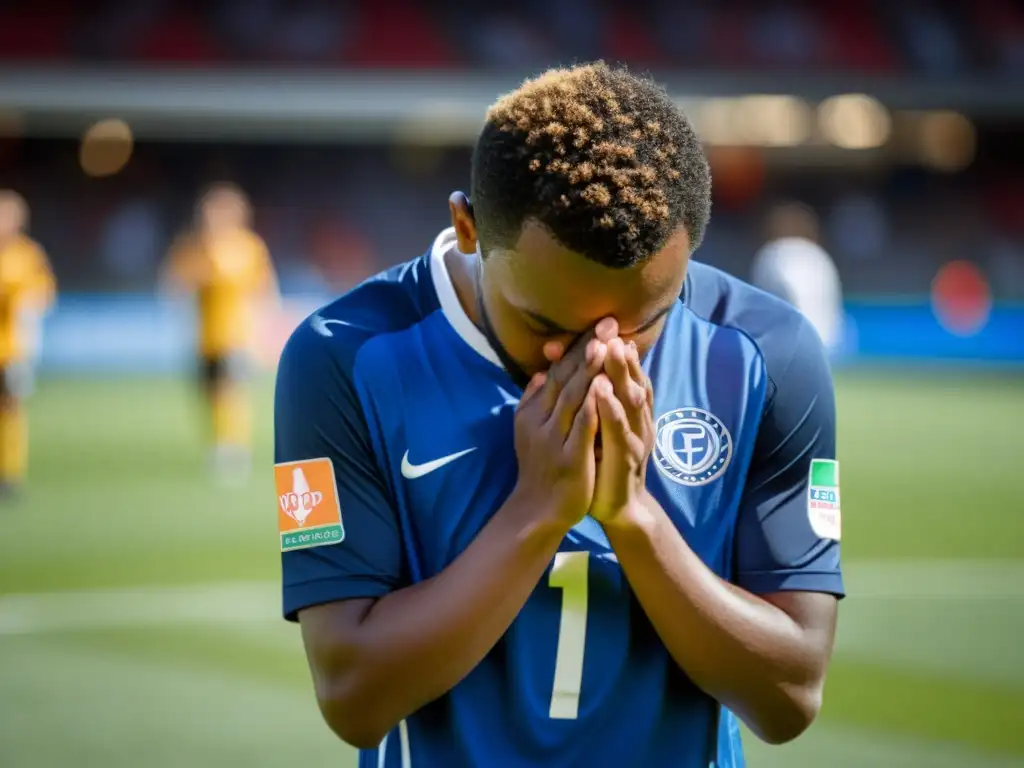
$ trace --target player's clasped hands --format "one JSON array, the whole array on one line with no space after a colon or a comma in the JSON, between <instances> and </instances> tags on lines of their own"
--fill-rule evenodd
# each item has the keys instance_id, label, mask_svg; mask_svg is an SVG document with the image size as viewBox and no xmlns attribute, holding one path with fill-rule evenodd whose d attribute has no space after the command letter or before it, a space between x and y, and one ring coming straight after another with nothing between
<instances>
[{"instance_id":1,"label":"player's clasped hands","mask_svg":"<svg viewBox=\"0 0 1024 768\"><path fill-rule=\"evenodd\" d=\"M515 493L533 509L544 511L569 527L588 514L604 523L638 499L644 488L646 462L653 447L653 392L641 366L636 346L618 337L618 323L607 317L565 350L560 343L548 344L544 353L553 363L547 372L535 374L525 391L516 414L515 440L520 472ZM601 433L601 461L596 447L599 428Z\"/></svg>"},{"instance_id":2,"label":"player's clasped hands","mask_svg":"<svg viewBox=\"0 0 1024 768\"><path fill-rule=\"evenodd\" d=\"M614 337L608 342L604 370L593 382L597 404L602 442L602 459L598 469L594 496L588 513L602 523L609 523L619 514L640 500L645 489L647 463L654 445L655 435L653 416L653 389L642 367L636 345Z\"/></svg>"},{"instance_id":3,"label":"player's clasped hands","mask_svg":"<svg viewBox=\"0 0 1024 768\"><path fill-rule=\"evenodd\" d=\"M603 371L608 350L608 341L617 336L618 326L614 320L606 319L563 351L560 344L551 344L545 351L549 359L556 358L548 371L533 376L520 401L515 421L515 440L519 471L515 494L530 508L553 515L558 521L570 528L585 515L593 499L597 474L597 465L594 447L599 424L598 403L593 387L596 377Z\"/></svg>"}]
</instances>

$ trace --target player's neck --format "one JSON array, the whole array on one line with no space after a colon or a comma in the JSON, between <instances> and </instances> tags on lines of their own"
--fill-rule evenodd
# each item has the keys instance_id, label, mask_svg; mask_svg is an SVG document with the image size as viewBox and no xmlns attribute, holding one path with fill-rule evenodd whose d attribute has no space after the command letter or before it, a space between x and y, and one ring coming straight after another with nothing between
<instances>
[{"instance_id":1,"label":"player's neck","mask_svg":"<svg viewBox=\"0 0 1024 768\"><path fill-rule=\"evenodd\" d=\"M495 355L513 383L524 390L529 381L529 376L518 363L504 348L485 318L485 313L479 294L479 277L480 265L475 254L468 255L453 250L444 255L445 266L459 302L465 314L473 325L483 334Z\"/></svg>"},{"instance_id":2,"label":"player's neck","mask_svg":"<svg viewBox=\"0 0 1024 768\"><path fill-rule=\"evenodd\" d=\"M476 278L478 267L476 254L464 254L456 249L451 249L444 255L444 262L456 294L462 308L472 323L479 329L483 330L483 321L480 316L477 292L478 283Z\"/></svg>"}]
</instances>

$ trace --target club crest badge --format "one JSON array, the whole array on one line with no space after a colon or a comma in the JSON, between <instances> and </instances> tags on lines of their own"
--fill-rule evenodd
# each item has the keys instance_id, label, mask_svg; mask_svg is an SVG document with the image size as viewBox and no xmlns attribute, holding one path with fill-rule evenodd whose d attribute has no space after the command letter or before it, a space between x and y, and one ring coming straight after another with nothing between
<instances>
[{"instance_id":1,"label":"club crest badge","mask_svg":"<svg viewBox=\"0 0 1024 768\"><path fill-rule=\"evenodd\" d=\"M661 473L675 482L687 486L700 486L711 482L721 476L729 465L733 452L733 441L730 433L721 420L706 410L692 407L677 409L664 414L657 421L653 458Z\"/></svg>"}]
</instances>

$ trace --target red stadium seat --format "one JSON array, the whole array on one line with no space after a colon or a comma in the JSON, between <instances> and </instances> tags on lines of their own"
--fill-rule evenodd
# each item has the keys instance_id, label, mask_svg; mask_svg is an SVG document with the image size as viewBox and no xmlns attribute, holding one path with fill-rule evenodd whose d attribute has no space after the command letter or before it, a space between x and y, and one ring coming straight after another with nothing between
<instances>
[{"instance_id":1,"label":"red stadium seat","mask_svg":"<svg viewBox=\"0 0 1024 768\"><path fill-rule=\"evenodd\" d=\"M1024 183L1014 180L1006 179L989 184L984 193L987 212L992 223L1003 233L1024 237L1024 217L1020 216L1024 208Z\"/></svg>"},{"instance_id":2,"label":"red stadium seat","mask_svg":"<svg viewBox=\"0 0 1024 768\"><path fill-rule=\"evenodd\" d=\"M991 42L989 48L998 60L1002 44L1024 48L1024 11L1008 0L979 0L972 4L975 20L983 33L983 37Z\"/></svg>"},{"instance_id":3,"label":"red stadium seat","mask_svg":"<svg viewBox=\"0 0 1024 768\"><path fill-rule=\"evenodd\" d=\"M438 33L431 18L419 4L405 0L391 0L385 3L378 0L365 0L359 3L357 27L353 41L339 53L339 61L345 65L370 68L445 68L458 66L459 60L455 52Z\"/></svg>"},{"instance_id":4,"label":"red stadium seat","mask_svg":"<svg viewBox=\"0 0 1024 768\"><path fill-rule=\"evenodd\" d=\"M207 33L200 20L187 12L178 11L158 22L133 45L135 56L150 62L184 65L200 65L218 62L223 58L215 40Z\"/></svg>"},{"instance_id":5,"label":"red stadium seat","mask_svg":"<svg viewBox=\"0 0 1024 768\"><path fill-rule=\"evenodd\" d=\"M609 59L613 61L628 61L636 65L647 66L655 66L666 63L666 57L648 31L637 19L635 15L620 7L610 10L605 28L605 36L604 45Z\"/></svg>"},{"instance_id":6,"label":"red stadium seat","mask_svg":"<svg viewBox=\"0 0 1024 768\"><path fill-rule=\"evenodd\" d=\"M70 52L68 48L67 32L74 17L72 13L55 9L19 9L15 7L0 10L0 59L12 61L58 61L69 58Z\"/></svg>"},{"instance_id":7,"label":"red stadium seat","mask_svg":"<svg viewBox=\"0 0 1024 768\"><path fill-rule=\"evenodd\" d=\"M825 35L829 64L839 69L849 69L870 72L888 72L897 68L897 58L885 39L869 9L862 5L841 0L829 0L818 7L824 22L822 29Z\"/></svg>"}]
</instances>

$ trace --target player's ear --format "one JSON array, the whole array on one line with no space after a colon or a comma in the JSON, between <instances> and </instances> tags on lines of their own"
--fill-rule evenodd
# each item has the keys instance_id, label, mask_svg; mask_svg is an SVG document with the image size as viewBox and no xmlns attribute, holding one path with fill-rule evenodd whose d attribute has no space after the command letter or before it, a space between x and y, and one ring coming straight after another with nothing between
<instances>
[{"instance_id":1,"label":"player's ear","mask_svg":"<svg viewBox=\"0 0 1024 768\"><path fill-rule=\"evenodd\" d=\"M449 206L452 224L455 231L459 250L463 253L470 254L476 252L477 242L477 231L471 203L463 192L457 191L452 193L449 199Z\"/></svg>"}]
</instances>

